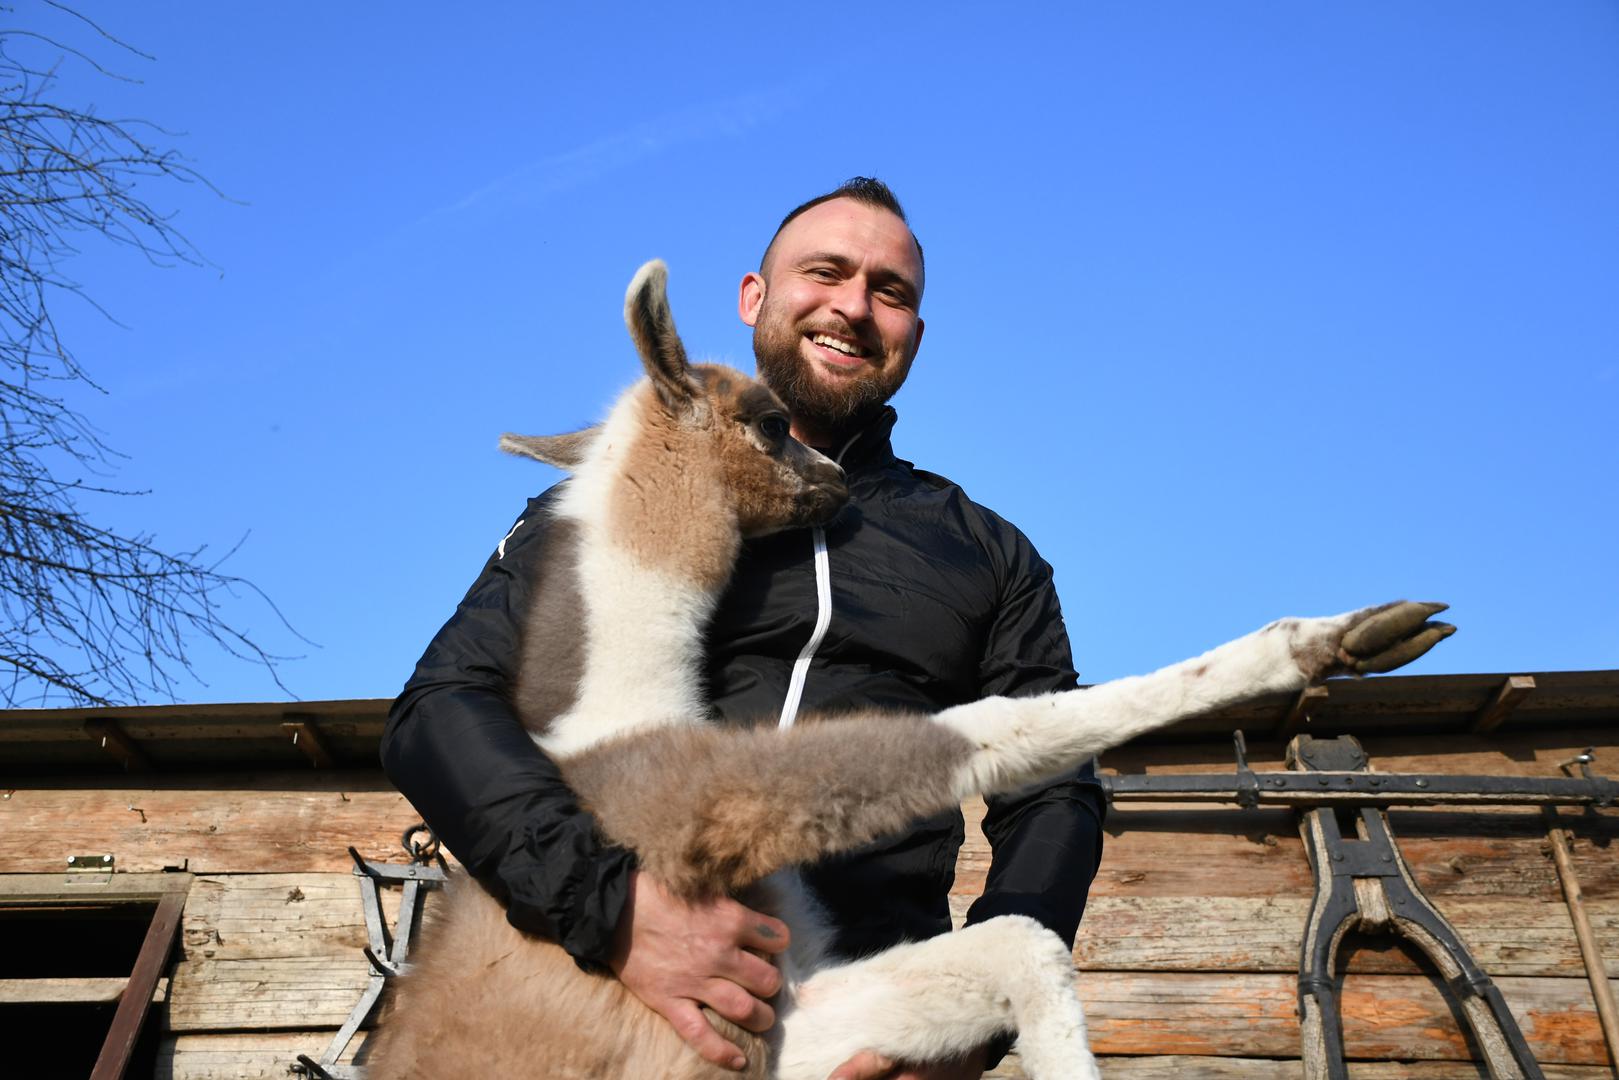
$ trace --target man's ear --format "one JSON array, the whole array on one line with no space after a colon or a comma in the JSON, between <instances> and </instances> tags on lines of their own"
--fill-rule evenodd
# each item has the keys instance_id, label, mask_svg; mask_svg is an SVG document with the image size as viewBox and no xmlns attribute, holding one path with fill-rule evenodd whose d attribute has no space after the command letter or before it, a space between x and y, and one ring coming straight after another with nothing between
<instances>
[{"instance_id":1,"label":"man's ear","mask_svg":"<svg viewBox=\"0 0 1619 1080\"><path fill-rule=\"evenodd\" d=\"M925 328L925 322L919 315L916 325L916 337L913 349L913 360L919 351Z\"/></svg>"},{"instance_id":2,"label":"man's ear","mask_svg":"<svg viewBox=\"0 0 1619 1080\"><path fill-rule=\"evenodd\" d=\"M756 326L759 314L766 293L766 282L762 275L757 272L749 272L743 277L739 291L738 312L742 322L751 327Z\"/></svg>"}]
</instances>

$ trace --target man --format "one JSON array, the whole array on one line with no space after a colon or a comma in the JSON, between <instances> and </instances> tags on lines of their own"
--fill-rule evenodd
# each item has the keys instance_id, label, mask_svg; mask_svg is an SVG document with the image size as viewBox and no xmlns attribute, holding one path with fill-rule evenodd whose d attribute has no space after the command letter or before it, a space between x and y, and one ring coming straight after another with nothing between
<instances>
[{"instance_id":1,"label":"man","mask_svg":"<svg viewBox=\"0 0 1619 1080\"><path fill-rule=\"evenodd\" d=\"M931 712L978 697L1069 689L1076 681L1049 568L1020 533L948 482L894 457L887 440L896 416L885 404L907 377L923 335L924 257L896 199L880 181L859 177L791 212L740 289L739 314L752 327L760 375L788 404L795 436L839 459L849 474L851 504L826 528L774 536L748 544L709 631L708 683L716 721L738 723L871 704ZM684 905L635 868L631 854L604 845L551 764L527 739L506 702L533 567L546 557L544 508L532 503L421 661L391 713L382 756L392 778L465 865L506 901L513 924L556 940L583 964L606 966L706 1059L738 1069L741 1053L708 1024L701 1005L755 1032L769 1028L779 975L766 958L786 948L786 926L729 900ZM983 896L970 908L969 923L1012 912L1033 916L1072 942L1100 852L1101 798L1088 769L1068 780L992 802L984 827L996 851ZM949 930L947 896L963 828L954 812L863 851L807 868L807 879L835 919L841 952L853 956ZM900 1064L864 1053L837 1069L832 1080L969 1080L1005 1048L986 1046L962 1061Z\"/></svg>"}]
</instances>

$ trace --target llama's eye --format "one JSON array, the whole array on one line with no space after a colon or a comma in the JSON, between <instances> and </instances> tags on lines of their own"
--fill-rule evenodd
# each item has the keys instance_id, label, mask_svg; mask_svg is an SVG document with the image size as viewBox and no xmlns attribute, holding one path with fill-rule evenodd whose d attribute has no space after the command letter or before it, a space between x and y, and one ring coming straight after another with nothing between
<instances>
[{"instance_id":1,"label":"llama's eye","mask_svg":"<svg viewBox=\"0 0 1619 1080\"><path fill-rule=\"evenodd\" d=\"M789 424L785 417L778 414L772 414L761 418L758 422L758 429L765 438L773 442L783 441L789 434Z\"/></svg>"}]
</instances>

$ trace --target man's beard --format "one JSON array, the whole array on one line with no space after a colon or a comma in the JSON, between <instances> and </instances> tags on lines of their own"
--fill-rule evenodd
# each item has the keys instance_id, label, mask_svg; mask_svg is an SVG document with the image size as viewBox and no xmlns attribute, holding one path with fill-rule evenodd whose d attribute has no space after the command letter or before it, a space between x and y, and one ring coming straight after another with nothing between
<instances>
[{"instance_id":1,"label":"man's beard","mask_svg":"<svg viewBox=\"0 0 1619 1080\"><path fill-rule=\"evenodd\" d=\"M905 372L894 373L885 368L865 368L855 374L833 380L822 380L810 369L813 362L802 354L803 331L780 323L764 312L754 330L754 349L758 371L763 381L782 399L792 417L804 428L824 434L844 434L860 429L873 420L902 384ZM854 336L844 329L843 336Z\"/></svg>"}]
</instances>

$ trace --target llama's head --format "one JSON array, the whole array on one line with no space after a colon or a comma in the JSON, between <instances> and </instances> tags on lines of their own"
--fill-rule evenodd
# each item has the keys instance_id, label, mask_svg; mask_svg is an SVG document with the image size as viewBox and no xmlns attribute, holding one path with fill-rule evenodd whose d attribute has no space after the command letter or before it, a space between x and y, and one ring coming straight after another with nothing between
<instances>
[{"instance_id":1,"label":"llama's head","mask_svg":"<svg viewBox=\"0 0 1619 1080\"><path fill-rule=\"evenodd\" d=\"M623 398L605 423L573 434L540 437L502 436L501 448L577 473L601 468L604 480L617 488L616 505L632 504L634 516L711 514L728 518L743 538L829 521L848 499L842 468L792 437L787 409L767 386L734 369L718 364L689 365L667 301L665 263L655 259L639 269L626 294L625 319L648 376Z\"/></svg>"}]
</instances>

